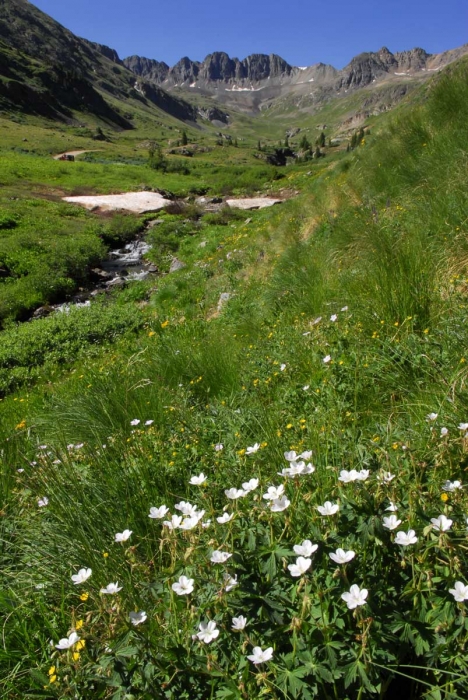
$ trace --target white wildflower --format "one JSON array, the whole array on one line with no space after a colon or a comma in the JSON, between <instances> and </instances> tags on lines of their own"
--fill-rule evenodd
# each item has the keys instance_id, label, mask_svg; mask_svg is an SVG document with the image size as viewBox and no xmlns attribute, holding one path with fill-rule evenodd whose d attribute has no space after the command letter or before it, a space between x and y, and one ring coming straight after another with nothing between
<instances>
[{"instance_id":1,"label":"white wildflower","mask_svg":"<svg viewBox=\"0 0 468 700\"><path fill-rule=\"evenodd\" d=\"M263 651L260 647L254 647L252 655L249 655L246 657L256 665L267 662L271 660L273 656L273 648L269 647Z\"/></svg>"},{"instance_id":2,"label":"white wildflower","mask_svg":"<svg viewBox=\"0 0 468 700\"><path fill-rule=\"evenodd\" d=\"M274 500L270 502L270 510L273 512L281 512L288 508L290 504L290 502L285 495L280 498Z\"/></svg>"},{"instance_id":3,"label":"white wildflower","mask_svg":"<svg viewBox=\"0 0 468 700\"><path fill-rule=\"evenodd\" d=\"M220 550L214 550L211 555L210 560L212 563L217 564L222 564L226 562L232 555L232 553L225 552Z\"/></svg>"},{"instance_id":4,"label":"white wildflower","mask_svg":"<svg viewBox=\"0 0 468 700\"><path fill-rule=\"evenodd\" d=\"M293 545L293 549L296 554L305 557L311 557L312 554L317 551L318 545L313 543L309 540L305 540L299 545Z\"/></svg>"},{"instance_id":5,"label":"white wildflower","mask_svg":"<svg viewBox=\"0 0 468 700\"><path fill-rule=\"evenodd\" d=\"M383 527L389 530L393 530L397 528L401 523L402 522L401 520L397 518L397 516L393 514L392 516L386 517L383 518Z\"/></svg>"},{"instance_id":6,"label":"white wildflower","mask_svg":"<svg viewBox=\"0 0 468 700\"><path fill-rule=\"evenodd\" d=\"M418 539L414 530L411 529L406 533L400 530L397 534L395 538L395 544L403 546L407 546L417 543Z\"/></svg>"},{"instance_id":7,"label":"white wildflower","mask_svg":"<svg viewBox=\"0 0 468 700\"><path fill-rule=\"evenodd\" d=\"M240 631L244 630L248 623L248 619L241 615L240 616L232 618L232 629L235 631Z\"/></svg>"},{"instance_id":8,"label":"white wildflower","mask_svg":"<svg viewBox=\"0 0 468 700\"><path fill-rule=\"evenodd\" d=\"M263 495L263 499L270 501L274 501L272 500L279 499L284 493L284 484L283 486L282 484L277 487L273 486L271 486L267 489L267 493Z\"/></svg>"},{"instance_id":9,"label":"white wildflower","mask_svg":"<svg viewBox=\"0 0 468 700\"><path fill-rule=\"evenodd\" d=\"M122 590L122 587L119 587L118 582L114 583L110 583L104 588L100 589L100 593L103 594L109 595L113 595L117 593L121 590Z\"/></svg>"},{"instance_id":10,"label":"white wildflower","mask_svg":"<svg viewBox=\"0 0 468 700\"><path fill-rule=\"evenodd\" d=\"M468 600L468 585L467 585L460 581L456 581L454 589L449 589L449 591L454 597L457 602L463 602Z\"/></svg>"},{"instance_id":11,"label":"white wildflower","mask_svg":"<svg viewBox=\"0 0 468 700\"><path fill-rule=\"evenodd\" d=\"M207 478L203 473L201 473L197 476L192 476L189 483L192 485L201 485L206 482Z\"/></svg>"},{"instance_id":12,"label":"white wildflower","mask_svg":"<svg viewBox=\"0 0 468 700\"><path fill-rule=\"evenodd\" d=\"M329 516L333 515L337 513L339 509L339 505L337 504L333 504L329 501L326 501L323 506L318 506L317 509L322 516Z\"/></svg>"},{"instance_id":13,"label":"white wildflower","mask_svg":"<svg viewBox=\"0 0 468 700\"><path fill-rule=\"evenodd\" d=\"M183 575L179 577L178 581L173 583L171 587L174 592L178 595L187 595L193 592L194 588L194 580Z\"/></svg>"},{"instance_id":14,"label":"white wildflower","mask_svg":"<svg viewBox=\"0 0 468 700\"><path fill-rule=\"evenodd\" d=\"M132 625L137 626L145 622L147 618L147 613L144 611L140 611L138 612L130 612L129 615L129 621L130 621Z\"/></svg>"},{"instance_id":15,"label":"white wildflower","mask_svg":"<svg viewBox=\"0 0 468 700\"><path fill-rule=\"evenodd\" d=\"M293 577L298 577L304 574L310 567L312 562L310 558L306 558L299 556L296 560L295 564L288 565L288 569Z\"/></svg>"},{"instance_id":16,"label":"white wildflower","mask_svg":"<svg viewBox=\"0 0 468 700\"><path fill-rule=\"evenodd\" d=\"M161 519L165 517L169 510L165 505L163 505L158 508L154 507L150 507L150 512L148 517L149 517L153 519Z\"/></svg>"},{"instance_id":17,"label":"white wildflower","mask_svg":"<svg viewBox=\"0 0 468 700\"><path fill-rule=\"evenodd\" d=\"M54 646L59 650L66 650L74 646L78 642L80 638L76 632L72 632L68 637L60 639L58 644Z\"/></svg>"},{"instance_id":18,"label":"white wildflower","mask_svg":"<svg viewBox=\"0 0 468 700\"><path fill-rule=\"evenodd\" d=\"M132 531L125 529L123 532L115 534L115 542L124 542L128 540L132 534Z\"/></svg>"},{"instance_id":19,"label":"white wildflower","mask_svg":"<svg viewBox=\"0 0 468 700\"><path fill-rule=\"evenodd\" d=\"M89 579L92 574L92 569L90 568L81 568L78 572L77 574L71 576L72 582L73 580L74 585L78 585L85 582L85 581Z\"/></svg>"},{"instance_id":20,"label":"white wildflower","mask_svg":"<svg viewBox=\"0 0 468 700\"><path fill-rule=\"evenodd\" d=\"M348 609L354 609L359 606L366 604L366 600L368 595L368 589L361 589L355 584L351 586L350 591L342 594L341 597L347 604Z\"/></svg>"},{"instance_id":21,"label":"white wildflower","mask_svg":"<svg viewBox=\"0 0 468 700\"><path fill-rule=\"evenodd\" d=\"M260 448L260 444L258 443L256 443L252 446L250 446L246 448L246 455L250 455L255 454Z\"/></svg>"},{"instance_id":22,"label":"white wildflower","mask_svg":"<svg viewBox=\"0 0 468 700\"><path fill-rule=\"evenodd\" d=\"M352 560L355 556L355 551L351 550L346 551L339 547L334 553L330 553L329 556L335 563L339 564L343 564L347 563Z\"/></svg>"},{"instance_id":23,"label":"white wildflower","mask_svg":"<svg viewBox=\"0 0 468 700\"><path fill-rule=\"evenodd\" d=\"M447 532L451 527L453 523L452 519L448 519L443 513L436 518L432 518L431 520L434 530L442 532Z\"/></svg>"},{"instance_id":24,"label":"white wildflower","mask_svg":"<svg viewBox=\"0 0 468 700\"><path fill-rule=\"evenodd\" d=\"M207 622L209 623L200 623L199 628L200 631L196 635L200 641L202 641L205 643L209 643L218 637L219 631L216 626L216 622L212 621Z\"/></svg>"}]
</instances>

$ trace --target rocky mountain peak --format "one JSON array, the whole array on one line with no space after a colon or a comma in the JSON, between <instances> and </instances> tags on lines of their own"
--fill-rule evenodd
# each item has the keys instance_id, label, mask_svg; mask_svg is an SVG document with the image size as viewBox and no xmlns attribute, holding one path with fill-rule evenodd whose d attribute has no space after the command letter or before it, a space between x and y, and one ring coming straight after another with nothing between
<instances>
[{"instance_id":1,"label":"rocky mountain peak","mask_svg":"<svg viewBox=\"0 0 468 700\"><path fill-rule=\"evenodd\" d=\"M123 64L130 70L137 75L151 82L158 83L164 82L167 77L169 71L169 67L166 63L134 55L126 58L123 60Z\"/></svg>"}]
</instances>

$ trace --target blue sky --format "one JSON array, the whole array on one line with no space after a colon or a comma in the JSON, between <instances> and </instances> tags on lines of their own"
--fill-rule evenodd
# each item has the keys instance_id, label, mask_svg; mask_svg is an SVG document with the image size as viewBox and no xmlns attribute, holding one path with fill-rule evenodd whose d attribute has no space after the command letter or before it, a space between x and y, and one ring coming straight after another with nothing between
<instances>
[{"instance_id":1,"label":"blue sky","mask_svg":"<svg viewBox=\"0 0 468 700\"><path fill-rule=\"evenodd\" d=\"M433 54L468 42L468 0L353 0L239 0L229 3L218 0L204 0L197 2L186 0L110 0L32 0L34 4L78 35L114 47L122 58L132 54L163 60L172 65L185 55L200 61L210 52L222 50L241 59L252 53L277 53L293 65L304 66L321 61L342 68L354 55L366 50L377 50L385 44L392 52L420 46Z\"/></svg>"}]
</instances>

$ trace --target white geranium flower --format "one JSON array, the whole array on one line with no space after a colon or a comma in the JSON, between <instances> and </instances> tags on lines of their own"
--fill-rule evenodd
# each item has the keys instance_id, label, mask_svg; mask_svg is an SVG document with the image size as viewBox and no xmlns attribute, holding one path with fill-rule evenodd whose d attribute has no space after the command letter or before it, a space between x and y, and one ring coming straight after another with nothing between
<instances>
[{"instance_id":1,"label":"white geranium flower","mask_svg":"<svg viewBox=\"0 0 468 700\"><path fill-rule=\"evenodd\" d=\"M60 639L58 644L54 646L59 650L66 650L72 647L80 638L76 632L72 632L68 637Z\"/></svg>"},{"instance_id":2,"label":"white geranium flower","mask_svg":"<svg viewBox=\"0 0 468 700\"><path fill-rule=\"evenodd\" d=\"M447 428L446 427L442 427L440 433L440 437L444 437L447 436L448 432L449 432Z\"/></svg>"},{"instance_id":3,"label":"white geranium flower","mask_svg":"<svg viewBox=\"0 0 468 700\"><path fill-rule=\"evenodd\" d=\"M242 489L231 488L226 490L225 489L225 493L226 497L232 500L236 500L245 496L246 492Z\"/></svg>"},{"instance_id":4,"label":"white geranium flower","mask_svg":"<svg viewBox=\"0 0 468 700\"><path fill-rule=\"evenodd\" d=\"M392 474L389 472L385 472L385 471L380 474L377 475L377 480L382 483L390 483L395 477L396 476Z\"/></svg>"},{"instance_id":5,"label":"white geranium flower","mask_svg":"<svg viewBox=\"0 0 468 700\"><path fill-rule=\"evenodd\" d=\"M194 529L197 525L199 521L200 520L196 517L192 517L188 518L185 518L180 525L180 529L186 531Z\"/></svg>"},{"instance_id":6,"label":"white geranium flower","mask_svg":"<svg viewBox=\"0 0 468 700\"><path fill-rule=\"evenodd\" d=\"M320 317L318 317L310 324L313 326L319 324L322 319L321 315Z\"/></svg>"},{"instance_id":7,"label":"white geranium flower","mask_svg":"<svg viewBox=\"0 0 468 700\"><path fill-rule=\"evenodd\" d=\"M464 432L467 432L468 430L468 423L463 423L463 422L458 425L458 429Z\"/></svg>"},{"instance_id":8,"label":"white geranium flower","mask_svg":"<svg viewBox=\"0 0 468 700\"><path fill-rule=\"evenodd\" d=\"M370 474L370 470L362 469L358 472L358 477L356 478L360 481L366 481L368 478Z\"/></svg>"},{"instance_id":9,"label":"white geranium flower","mask_svg":"<svg viewBox=\"0 0 468 700\"><path fill-rule=\"evenodd\" d=\"M78 572L77 574L71 576L72 582L73 580L74 585L78 585L85 582L85 581L89 579L92 574L92 569L90 568L81 568Z\"/></svg>"},{"instance_id":10,"label":"white geranium flower","mask_svg":"<svg viewBox=\"0 0 468 700\"><path fill-rule=\"evenodd\" d=\"M258 443L256 443L252 446L250 446L246 448L246 455L248 455L255 454L260 448L260 444Z\"/></svg>"},{"instance_id":11,"label":"white geranium flower","mask_svg":"<svg viewBox=\"0 0 468 700\"><path fill-rule=\"evenodd\" d=\"M139 425L141 421L138 419L134 419L129 423L133 426L135 426Z\"/></svg>"},{"instance_id":12,"label":"white geranium flower","mask_svg":"<svg viewBox=\"0 0 468 700\"><path fill-rule=\"evenodd\" d=\"M329 501L326 501L323 506L318 506L317 509L322 516L329 516L333 515L337 513L339 509L339 505L337 504L333 504Z\"/></svg>"},{"instance_id":13,"label":"white geranium flower","mask_svg":"<svg viewBox=\"0 0 468 700\"><path fill-rule=\"evenodd\" d=\"M348 306L345 306L341 308L341 311L344 312L348 311Z\"/></svg>"},{"instance_id":14,"label":"white geranium flower","mask_svg":"<svg viewBox=\"0 0 468 700\"><path fill-rule=\"evenodd\" d=\"M281 372L285 371L285 370L287 366L287 365L283 363L283 364L280 365L280 370Z\"/></svg>"},{"instance_id":15,"label":"white geranium flower","mask_svg":"<svg viewBox=\"0 0 468 700\"><path fill-rule=\"evenodd\" d=\"M397 534L395 538L395 544L403 546L407 546L417 543L418 539L414 530L411 529L406 533L400 530Z\"/></svg>"},{"instance_id":16,"label":"white geranium flower","mask_svg":"<svg viewBox=\"0 0 468 700\"><path fill-rule=\"evenodd\" d=\"M460 581L456 581L454 589L449 589L449 591L454 597L457 602L463 602L468 600L468 585L467 585Z\"/></svg>"},{"instance_id":17,"label":"white geranium flower","mask_svg":"<svg viewBox=\"0 0 468 700\"><path fill-rule=\"evenodd\" d=\"M309 540L305 540L299 545L293 545L293 549L296 554L305 557L310 557L318 549L318 545L313 543Z\"/></svg>"},{"instance_id":18,"label":"white geranium flower","mask_svg":"<svg viewBox=\"0 0 468 700\"><path fill-rule=\"evenodd\" d=\"M459 480L453 481L448 480L446 481L445 481L442 487L443 490L449 492L453 492L457 490L462 488L462 484Z\"/></svg>"},{"instance_id":19,"label":"white geranium flower","mask_svg":"<svg viewBox=\"0 0 468 700\"><path fill-rule=\"evenodd\" d=\"M150 507L150 512L148 517L149 517L153 519L161 519L165 517L169 510L165 505L163 505L158 508L154 507Z\"/></svg>"},{"instance_id":20,"label":"white geranium flower","mask_svg":"<svg viewBox=\"0 0 468 700\"><path fill-rule=\"evenodd\" d=\"M137 626L145 622L147 618L147 613L144 611L141 611L137 612L130 612L129 615L129 619L132 625Z\"/></svg>"},{"instance_id":21,"label":"white geranium flower","mask_svg":"<svg viewBox=\"0 0 468 700\"><path fill-rule=\"evenodd\" d=\"M438 416L438 414L433 412L431 413L430 413L426 416L426 420L429 422L432 422L436 420Z\"/></svg>"},{"instance_id":22,"label":"white geranium flower","mask_svg":"<svg viewBox=\"0 0 468 700\"><path fill-rule=\"evenodd\" d=\"M355 584L353 584L350 589L350 591L342 594L341 597L347 604L348 609L354 609L359 606L366 604L366 600L368 595L368 589L361 589Z\"/></svg>"},{"instance_id":23,"label":"white geranium flower","mask_svg":"<svg viewBox=\"0 0 468 700\"><path fill-rule=\"evenodd\" d=\"M246 657L256 665L267 662L271 660L273 656L273 648L269 647L263 651L260 647L254 647L252 655L249 655Z\"/></svg>"},{"instance_id":24,"label":"white geranium flower","mask_svg":"<svg viewBox=\"0 0 468 700\"><path fill-rule=\"evenodd\" d=\"M298 456L296 452L293 450L289 451L284 452L284 456L287 462L295 462L298 460Z\"/></svg>"},{"instance_id":25,"label":"white geranium flower","mask_svg":"<svg viewBox=\"0 0 468 700\"><path fill-rule=\"evenodd\" d=\"M291 466L282 470L278 475L289 478L293 478L304 474L305 466L306 466L304 462L290 462Z\"/></svg>"},{"instance_id":26,"label":"white geranium flower","mask_svg":"<svg viewBox=\"0 0 468 700\"><path fill-rule=\"evenodd\" d=\"M263 495L263 499L270 501L272 501L276 499L279 499L284 493L284 484L283 486L282 484L277 487L271 486L267 489L267 493Z\"/></svg>"},{"instance_id":27,"label":"white geranium flower","mask_svg":"<svg viewBox=\"0 0 468 700\"><path fill-rule=\"evenodd\" d=\"M383 518L383 527L389 530L393 530L397 528L401 523L402 521L398 519L396 515L391 515L391 516Z\"/></svg>"},{"instance_id":28,"label":"white geranium flower","mask_svg":"<svg viewBox=\"0 0 468 700\"><path fill-rule=\"evenodd\" d=\"M298 577L304 574L310 568L312 561L310 558L306 558L299 556L296 560L295 564L288 565L288 569L293 577Z\"/></svg>"},{"instance_id":29,"label":"white geranium flower","mask_svg":"<svg viewBox=\"0 0 468 700\"><path fill-rule=\"evenodd\" d=\"M113 595L117 593L121 590L122 590L122 587L119 587L118 582L114 583L110 583L104 588L100 589L100 593L103 594L109 595Z\"/></svg>"},{"instance_id":30,"label":"white geranium flower","mask_svg":"<svg viewBox=\"0 0 468 700\"><path fill-rule=\"evenodd\" d=\"M215 639L219 636L219 631L216 627L216 622L212 621L207 622L209 623L200 623L199 628L200 631L196 635L201 642L208 643Z\"/></svg>"},{"instance_id":31,"label":"white geranium flower","mask_svg":"<svg viewBox=\"0 0 468 700\"><path fill-rule=\"evenodd\" d=\"M124 542L128 540L132 534L132 531L125 529L124 531L120 533L116 533L115 538L115 542Z\"/></svg>"},{"instance_id":32,"label":"white geranium flower","mask_svg":"<svg viewBox=\"0 0 468 700\"><path fill-rule=\"evenodd\" d=\"M152 420L149 420L145 421L145 426L151 426L154 422L154 420L150 419Z\"/></svg>"},{"instance_id":33,"label":"white geranium flower","mask_svg":"<svg viewBox=\"0 0 468 700\"><path fill-rule=\"evenodd\" d=\"M224 524L230 521L234 516L234 514L230 514L226 512L221 516L216 518L217 522L221 524Z\"/></svg>"},{"instance_id":34,"label":"white geranium flower","mask_svg":"<svg viewBox=\"0 0 468 700\"><path fill-rule=\"evenodd\" d=\"M220 550L216 550L211 553L210 561L215 564L222 564L226 562L232 555L232 553L224 552Z\"/></svg>"},{"instance_id":35,"label":"white geranium flower","mask_svg":"<svg viewBox=\"0 0 468 700\"><path fill-rule=\"evenodd\" d=\"M173 583L171 587L174 592L178 595L187 595L193 592L194 588L194 580L183 575L179 577L177 582Z\"/></svg>"},{"instance_id":36,"label":"white geranium flower","mask_svg":"<svg viewBox=\"0 0 468 700\"><path fill-rule=\"evenodd\" d=\"M228 573L224 573L225 590L228 592L238 585L237 575L232 576Z\"/></svg>"},{"instance_id":37,"label":"white geranium flower","mask_svg":"<svg viewBox=\"0 0 468 700\"><path fill-rule=\"evenodd\" d=\"M170 530L174 530L180 527L180 526L182 522L182 516L176 515L172 515L171 520L169 521L163 521L163 526L167 527Z\"/></svg>"},{"instance_id":38,"label":"white geranium flower","mask_svg":"<svg viewBox=\"0 0 468 700\"><path fill-rule=\"evenodd\" d=\"M259 479L257 478L252 478L247 482L243 482L242 485L242 489L247 493L248 493L254 490L258 487L259 483Z\"/></svg>"},{"instance_id":39,"label":"white geranium flower","mask_svg":"<svg viewBox=\"0 0 468 700\"><path fill-rule=\"evenodd\" d=\"M232 618L232 629L235 631L240 631L244 630L248 623L248 619L241 615L240 616Z\"/></svg>"},{"instance_id":40,"label":"white geranium flower","mask_svg":"<svg viewBox=\"0 0 468 700\"><path fill-rule=\"evenodd\" d=\"M192 476L189 483L192 485L201 485L206 482L207 478L203 473L201 473L197 476Z\"/></svg>"},{"instance_id":41,"label":"white geranium flower","mask_svg":"<svg viewBox=\"0 0 468 700\"><path fill-rule=\"evenodd\" d=\"M443 513L436 518L432 518L431 521L434 529L441 532L445 532L449 530L453 524L452 520L447 518Z\"/></svg>"},{"instance_id":42,"label":"white geranium flower","mask_svg":"<svg viewBox=\"0 0 468 700\"><path fill-rule=\"evenodd\" d=\"M302 387L303 391L308 391L310 387L310 385L305 385Z\"/></svg>"},{"instance_id":43,"label":"white geranium flower","mask_svg":"<svg viewBox=\"0 0 468 700\"><path fill-rule=\"evenodd\" d=\"M205 528L209 528L211 524L211 520L210 519L206 521L203 521L202 524L202 528L207 529Z\"/></svg>"},{"instance_id":44,"label":"white geranium flower","mask_svg":"<svg viewBox=\"0 0 468 700\"><path fill-rule=\"evenodd\" d=\"M349 471L345 470L341 470L339 475L338 480L343 482L344 483L350 483L355 481L359 479L359 473L354 469L353 469Z\"/></svg>"},{"instance_id":45,"label":"white geranium flower","mask_svg":"<svg viewBox=\"0 0 468 700\"><path fill-rule=\"evenodd\" d=\"M290 502L285 495L280 498L274 500L270 502L270 510L273 512L281 512L288 508L290 504Z\"/></svg>"},{"instance_id":46,"label":"white geranium flower","mask_svg":"<svg viewBox=\"0 0 468 700\"><path fill-rule=\"evenodd\" d=\"M312 450L305 450L307 451L303 451L299 456L298 454L298 459L306 460L306 461L311 459L313 452Z\"/></svg>"},{"instance_id":47,"label":"white geranium flower","mask_svg":"<svg viewBox=\"0 0 468 700\"><path fill-rule=\"evenodd\" d=\"M48 505L49 501L48 497L45 496L37 500L38 506L39 508L45 507Z\"/></svg>"},{"instance_id":48,"label":"white geranium flower","mask_svg":"<svg viewBox=\"0 0 468 700\"><path fill-rule=\"evenodd\" d=\"M332 316L331 314L330 320L331 322L335 322L336 321L338 317L337 314L333 314Z\"/></svg>"},{"instance_id":49,"label":"white geranium flower","mask_svg":"<svg viewBox=\"0 0 468 700\"><path fill-rule=\"evenodd\" d=\"M197 506L185 501L182 501L174 505L175 509L180 511L184 516L193 517L196 515L197 510Z\"/></svg>"},{"instance_id":50,"label":"white geranium flower","mask_svg":"<svg viewBox=\"0 0 468 700\"><path fill-rule=\"evenodd\" d=\"M216 452L219 452L223 450L224 449L224 445L221 443L217 443L214 448Z\"/></svg>"},{"instance_id":51,"label":"white geranium flower","mask_svg":"<svg viewBox=\"0 0 468 700\"><path fill-rule=\"evenodd\" d=\"M386 508L386 511L392 512L396 512L398 510L398 506L392 501L389 501L390 505Z\"/></svg>"},{"instance_id":52,"label":"white geranium flower","mask_svg":"<svg viewBox=\"0 0 468 700\"><path fill-rule=\"evenodd\" d=\"M331 359L331 357L330 355L326 355L323 359L323 363L327 364L330 363Z\"/></svg>"},{"instance_id":53,"label":"white geranium flower","mask_svg":"<svg viewBox=\"0 0 468 700\"><path fill-rule=\"evenodd\" d=\"M334 553L330 553L329 556L335 563L339 564L343 564L347 563L352 560L355 556L355 551L351 550L346 551L339 547Z\"/></svg>"}]
</instances>

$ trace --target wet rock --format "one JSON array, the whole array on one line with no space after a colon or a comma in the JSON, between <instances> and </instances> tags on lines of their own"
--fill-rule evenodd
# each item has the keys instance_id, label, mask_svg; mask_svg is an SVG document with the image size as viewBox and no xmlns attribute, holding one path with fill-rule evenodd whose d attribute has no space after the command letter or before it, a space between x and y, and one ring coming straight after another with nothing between
<instances>
[{"instance_id":1,"label":"wet rock","mask_svg":"<svg viewBox=\"0 0 468 700\"><path fill-rule=\"evenodd\" d=\"M108 280L112 279L112 275L111 273L106 271L99 268L95 268L91 270L91 271L94 276L102 280Z\"/></svg>"},{"instance_id":2,"label":"wet rock","mask_svg":"<svg viewBox=\"0 0 468 700\"><path fill-rule=\"evenodd\" d=\"M108 288L121 287L125 286L126 282L124 278L122 277L117 277L108 282L105 283Z\"/></svg>"},{"instance_id":3,"label":"wet rock","mask_svg":"<svg viewBox=\"0 0 468 700\"><path fill-rule=\"evenodd\" d=\"M42 306L40 307L34 311L33 316L34 319L44 318L49 315L54 311L53 307L47 306Z\"/></svg>"}]
</instances>

